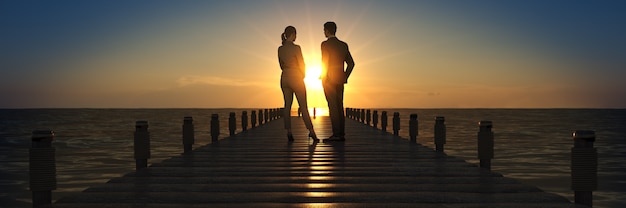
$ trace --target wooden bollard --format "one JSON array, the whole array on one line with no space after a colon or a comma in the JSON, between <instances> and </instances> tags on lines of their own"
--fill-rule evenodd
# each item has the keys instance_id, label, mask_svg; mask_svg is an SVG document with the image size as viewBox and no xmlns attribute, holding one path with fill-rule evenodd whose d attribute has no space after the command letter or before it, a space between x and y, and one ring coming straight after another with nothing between
<instances>
[{"instance_id":1,"label":"wooden bollard","mask_svg":"<svg viewBox=\"0 0 626 208\"><path fill-rule=\"evenodd\" d=\"M598 159L597 148L594 147L595 137L595 131L580 130L573 132L574 146L571 150L571 183L572 189L575 193L575 203L592 207L593 205L593 198L592 191L597 190L597 173Z\"/></svg>"},{"instance_id":2,"label":"wooden bollard","mask_svg":"<svg viewBox=\"0 0 626 208\"><path fill-rule=\"evenodd\" d=\"M264 110L260 109L258 111L258 120L259 126L263 124L264 118L263 111Z\"/></svg>"},{"instance_id":3,"label":"wooden bollard","mask_svg":"<svg viewBox=\"0 0 626 208\"><path fill-rule=\"evenodd\" d=\"M366 124L369 125L370 125L371 119L371 111L369 108L366 112Z\"/></svg>"},{"instance_id":4,"label":"wooden bollard","mask_svg":"<svg viewBox=\"0 0 626 208\"><path fill-rule=\"evenodd\" d=\"M278 108L274 108L273 111L274 109L273 116L274 120L278 119L279 115L283 112Z\"/></svg>"},{"instance_id":5,"label":"wooden bollard","mask_svg":"<svg viewBox=\"0 0 626 208\"><path fill-rule=\"evenodd\" d=\"M51 194L52 190L56 190L57 185L56 176L55 149L51 144L54 139L54 132L50 130L36 130L32 132L32 142L31 147L29 150L29 174L30 178L29 187L32 193L32 199L33 207L37 207L51 204L52 198Z\"/></svg>"},{"instance_id":6,"label":"wooden bollard","mask_svg":"<svg viewBox=\"0 0 626 208\"><path fill-rule=\"evenodd\" d=\"M267 121L265 122L268 122L272 120L272 115L273 117L272 113L273 115L272 109L265 109L266 111L267 117Z\"/></svg>"},{"instance_id":7,"label":"wooden bollard","mask_svg":"<svg viewBox=\"0 0 626 208\"><path fill-rule=\"evenodd\" d=\"M350 118L354 120L355 116L355 109L353 108L349 108Z\"/></svg>"},{"instance_id":8,"label":"wooden bollard","mask_svg":"<svg viewBox=\"0 0 626 208\"><path fill-rule=\"evenodd\" d=\"M360 109L355 109L355 120L358 122L360 119Z\"/></svg>"},{"instance_id":9,"label":"wooden bollard","mask_svg":"<svg viewBox=\"0 0 626 208\"><path fill-rule=\"evenodd\" d=\"M212 142L217 142L220 134L220 130L219 115L217 114L212 114L211 119L211 131L210 133L212 138Z\"/></svg>"},{"instance_id":10,"label":"wooden bollard","mask_svg":"<svg viewBox=\"0 0 626 208\"><path fill-rule=\"evenodd\" d=\"M242 111L241 121L242 131L243 132L247 131L248 123L248 116L247 111Z\"/></svg>"},{"instance_id":11,"label":"wooden bollard","mask_svg":"<svg viewBox=\"0 0 626 208\"><path fill-rule=\"evenodd\" d=\"M399 135L400 125L400 119L399 112L394 112L393 119L393 129L394 135L398 136Z\"/></svg>"},{"instance_id":12,"label":"wooden bollard","mask_svg":"<svg viewBox=\"0 0 626 208\"><path fill-rule=\"evenodd\" d=\"M229 130L230 136L235 135L236 127L236 113L234 112L230 112L229 117Z\"/></svg>"},{"instance_id":13,"label":"wooden bollard","mask_svg":"<svg viewBox=\"0 0 626 208\"><path fill-rule=\"evenodd\" d=\"M485 168L491 170L491 160L494 156L494 135L492 131L492 126L493 126L491 121L479 121L478 144L478 159L480 159L480 167Z\"/></svg>"},{"instance_id":14,"label":"wooden bollard","mask_svg":"<svg viewBox=\"0 0 626 208\"><path fill-rule=\"evenodd\" d=\"M373 122L371 123L373 123L373 127L376 128L377 128L378 122L378 112L379 111L375 110L373 112L372 118Z\"/></svg>"},{"instance_id":15,"label":"wooden bollard","mask_svg":"<svg viewBox=\"0 0 626 208\"><path fill-rule=\"evenodd\" d=\"M269 121L269 111L268 109L264 109L264 123L270 122Z\"/></svg>"},{"instance_id":16,"label":"wooden bollard","mask_svg":"<svg viewBox=\"0 0 626 208\"><path fill-rule=\"evenodd\" d=\"M351 119L355 120L356 118L356 109L352 108L350 108L351 118Z\"/></svg>"},{"instance_id":17,"label":"wooden bollard","mask_svg":"<svg viewBox=\"0 0 626 208\"><path fill-rule=\"evenodd\" d=\"M251 128L254 128L256 125L257 120L255 119L257 119L256 112L257 111L253 110L251 112L251 119L250 117L251 124Z\"/></svg>"},{"instance_id":18,"label":"wooden bollard","mask_svg":"<svg viewBox=\"0 0 626 208\"><path fill-rule=\"evenodd\" d=\"M418 142L416 141L418 134L418 115L416 114L410 114L409 127L410 142L414 143Z\"/></svg>"},{"instance_id":19,"label":"wooden bollard","mask_svg":"<svg viewBox=\"0 0 626 208\"><path fill-rule=\"evenodd\" d=\"M134 136L134 156L136 163L136 171L147 167L148 160L151 156L150 151L150 135L148 129L148 121L136 121Z\"/></svg>"},{"instance_id":20,"label":"wooden bollard","mask_svg":"<svg viewBox=\"0 0 626 208\"><path fill-rule=\"evenodd\" d=\"M349 108L349 112L351 120L352 119L354 119L354 109L353 108Z\"/></svg>"},{"instance_id":21,"label":"wooden bollard","mask_svg":"<svg viewBox=\"0 0 626 208\"><path fill-rule=\"evenodd\" d=\"M350 113L350 108L346 107L345 110L346 118L351 118L351 113L350 115L351 111Z\"/></svg>"},{"instance_id":22,"label":"wooden bollard","mask_svg":"<svg viewBox=\"0 0 626 208\"><path fill-rule=\"evenodd\" d=\"M434 135L434 142L436 147L436 151L439 152L444 152L444 145L446 142L446 133L445 118L440 116L439 116L435 118Z\"/></svg>"},{"instance_id":23,"label":"wooden bollard","mask_svg":"<svg viewBox=\"0 0 626 208\"><path fill-rule=\"evenodd\" d=\"M365 113L366 112L365 109L361 109L360 121L361 123L365 123L365 116L366 118Z\"/></svg>"},{"instance_id":24,"label":"wooden bollard","mask_svg":"<svg viewBox=\"0 0 626 208\"><path fill-rule=\"evenodd\" d=\"M193 118L189 116L184 118L183 124L182 128L184 153L189 153L192 151L192 147L195 142L195 135L194 131Z\"/></svg>"},{"instance_id":25,"label":"wooden bollard","mask_svg":"<svg viewBox=\"0 0 626 208\"><path fill-rule=\"evenodd\" d=\"M384 132L388 131L387 130L388 118L387 111L382 111L381 116L381 130Z\"/></svg>"}]
</instances>

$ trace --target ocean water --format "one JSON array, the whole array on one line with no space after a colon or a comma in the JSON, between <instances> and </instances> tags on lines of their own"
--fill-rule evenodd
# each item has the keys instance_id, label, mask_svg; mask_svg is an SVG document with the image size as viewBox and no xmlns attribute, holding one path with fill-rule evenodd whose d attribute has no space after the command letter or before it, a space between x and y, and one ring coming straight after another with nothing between
<instances>
[{"instance_id":1,"label":"ocean water","mask_svg":"<svg viewBox=\"0 0 626 208\"><path fill-rule=\"evenodd\" d=\"M210 116L214 113L220 114L221 138L228 136L228 112L236 112L239 120L240 113L245 110L250 114L250 109L0 109L0 207L30 207L31 194L28 188L28 154L31 132L36 129L52 129L55 133L55 140L58 189L53 192L53 200L79 192L93 185L104 183L110 179L134 171L133 146L134 123L138 120L148 120L151 134L151 164L179 154L183 151L181 139L182 124L184 116L193 116L196 133L196 147L210 143ZM417 113L419 122L418 143L434 148L433 137L435 116L445 116L447 131L446 153L466 160L472 163L477 163L476 155L478 120L493 120L493 131L495 135L495 157L492 161L492 169L527 184L537 186L545 191L558 194L573 200L573 193L570 189L570 149L573 145L572 132L576 130L595 130L599 159L598 173L599 181L598 190L594 192L594 207L626 207L626 110L622 109L375 109L388 111L390 124L393 111L401 114L401 137L408 138L408 121L410 113Z\"/></svg>"}]
</instances>

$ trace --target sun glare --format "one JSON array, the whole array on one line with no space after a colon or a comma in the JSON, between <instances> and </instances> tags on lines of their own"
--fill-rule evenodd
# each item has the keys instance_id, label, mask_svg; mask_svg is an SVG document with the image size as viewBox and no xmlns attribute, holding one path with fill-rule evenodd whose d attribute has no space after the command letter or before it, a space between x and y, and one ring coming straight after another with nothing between
<instances>
[{"instance_id":1,"label":"sun glare","mask_svg":"<svg viewBox=\"0 0 626 208\"><path fill-rule=\"evenodd\" d=\"M321 66L319 65L309 65L311 66L307 66L306 70L305 79L304 79L307 89L312 90L319 90L323 89L322 86L320 78L321 74Z\"/></svg>"},{"instance_id":2,"label":"sun glare","mask_svg":"<svg viewBox=\"0 0 626 208\"><path fill-rule=\"evenodd\" d=\"M320 77L321 75L321 66L318 64L311 64L310 61L307 65L307 67L304 81L307 89L307 98L309 110L309 113L312 117L313 115L322 116L328 116L328 111L326 107L327 106Z\"/></svg>"}]
</instances>

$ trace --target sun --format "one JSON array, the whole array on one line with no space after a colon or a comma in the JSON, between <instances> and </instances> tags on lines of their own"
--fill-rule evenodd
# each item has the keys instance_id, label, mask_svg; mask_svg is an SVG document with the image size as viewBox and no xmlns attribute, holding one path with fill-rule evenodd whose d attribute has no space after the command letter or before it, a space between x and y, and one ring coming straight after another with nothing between
<instances>
[{"instance_id":1,"label":"sun","mask_svg":"<svg viewBox=\"0 0 626 208\"><path fill-rule=\"evenodd\" d=\"M308 91L309 90L319 90L323 89L322 86L320 78L322 72L321 70L321 66L319 65L308 65L306 69L305 79L304 80Z\"/></svg>"},{"instance_id":2,"label":"sun","mask_svg":"<svg viewBox=\"0 0 626 208\"><path fill-rule=\"evenodd\" d=\"M310 115L324 116L328 115L326 99L325 98L321 81L320 77L322 72L321 71L321 65L317 64L307 64L306 72L304 80L307 90L307 98L309 110Z\"/></svg>"}]
</instances>

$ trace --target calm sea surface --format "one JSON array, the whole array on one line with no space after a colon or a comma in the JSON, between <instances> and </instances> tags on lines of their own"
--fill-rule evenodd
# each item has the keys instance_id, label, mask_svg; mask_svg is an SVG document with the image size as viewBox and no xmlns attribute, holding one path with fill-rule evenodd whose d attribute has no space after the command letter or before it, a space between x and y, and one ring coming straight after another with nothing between
<instances>
[{"instance_id":1,"label":"calm sea surface","mask_svg":"<svg viewBox=\"0 0 626 208\"><path fill-rule=\"evenodd\" d=\"M210 116L214 113L220 114L222 138L228 135L227 122L229 112L236 112L239 117L244 109L0 109L0 207L31 207L28 186L28 154L31 132L36 129L52 129L55 133L55 140L58 188L53 193L54 200L79 192L93 185L100 184L134 170L133 147L134 122L138 120L148 120L151 134L151 164L182 153L181 134L183 116L193 116L196 133L196 147L210 143ZM433 139L434 116L445 116L447 129L446 153L476 164L476 135L478 130L477 121L490 120L494 122L495 144L495 157L492 163L492 169L527 184L536 186L546 191L559 194L572 200L574 192L570 190L570 149L573 145L572 134L573 130L595 130L597 139L595 143L599 154L599 188L594 193L594 206L599 207L626 207L626 110L622 109L379 109L388 111L389 115L399 111L401 118L401 136L408 138L408 119L411 112L419 115L419 130L418 143L434 148Z\"/></svg>"}]
</instances>

